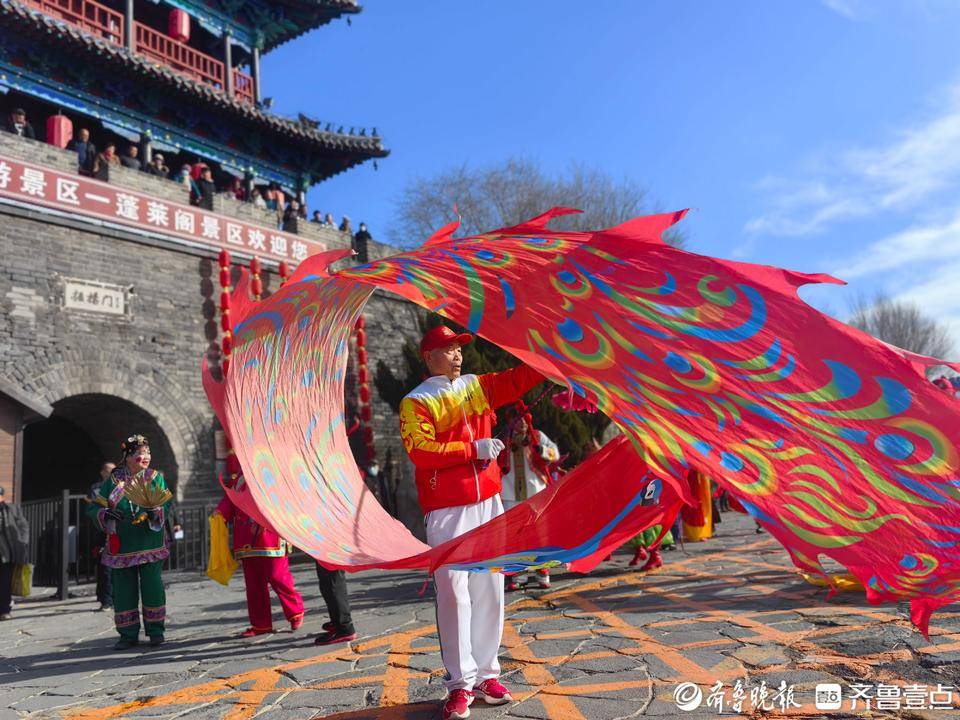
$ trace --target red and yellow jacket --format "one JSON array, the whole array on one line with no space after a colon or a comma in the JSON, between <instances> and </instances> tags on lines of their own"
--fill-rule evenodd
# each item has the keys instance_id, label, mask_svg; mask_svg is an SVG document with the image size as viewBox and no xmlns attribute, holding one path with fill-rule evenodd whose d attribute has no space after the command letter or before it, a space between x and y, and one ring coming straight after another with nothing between
<instances>
[{"instance_id":1,"label":"red and yellow jacket","mask_svg":"<svg viewBox=\"0 0 960 720\"><path fill-rule=\"evenodd\" d=\"M474 440L490 438L496 420L495 409L517 400L526 392L544 379L541 374L525 366L519 366L510 370L482 375L463 375L452 381L445 376L435 376L423 382L402 400L399 408L401 435L406 450L416 468L416 481L420 503L425 514L440 508L477 503L501 492L501 477L497 462L477 461Z\"/></svg>"}]
</instances>

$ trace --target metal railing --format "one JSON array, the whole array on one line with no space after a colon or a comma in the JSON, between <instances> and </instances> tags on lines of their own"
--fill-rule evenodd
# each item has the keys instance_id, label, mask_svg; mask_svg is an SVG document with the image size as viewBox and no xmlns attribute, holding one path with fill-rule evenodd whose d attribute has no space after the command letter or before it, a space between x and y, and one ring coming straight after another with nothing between
<instances>
[{"instance_id":1,"label":"metal railing","mask_svg":"<svg viewBox=\"0 0 960 720\"><path fill-rule=\"evenodd\" d=\"M255 103L254 92L253 77L234 68L233 72L234 84L234 96L238 99L251 104Z\"/></svg>"},{"instance_id":2,"label":"metal railing","mask_svg":"<svg viewBox=\"0 0 960 720\"><path fill-rule=\"evenodd\" d=\"M28 561L34 564L33 584L37 586L52 586L58 588L57 598L66 599L71 586L95 582L99 551L105 541L105 536L88 516L89 501L86 495L74 494L65 489L60 497L23 502L21 506L29 525ZM174 517L184 530L183 540L167 539L171 554L164 564L164 570L201 570L205 568L209 551L209 531L208 518L214 508L211 504L177 508Z\"/></svg>"},{"instance_id":3,"label":"metal railing","mask_svg":"<svg viewBox=\"0 0 960 720\"><path fill-rule=\"evenodd\" d=\"M135 51L186 76L225 91L225 64L210 56L141 23L135 24ZM19 0L26 5L37 9L49 16L69 23L120 46L125 46L124 15L92 0ZM253 80L249 74L233 69L234 97L250 104L255 102Z\"/></svg>"},{"instance_id":4,"label":"metal railing","mask_svg":"<svg viewBox=\"0 0 960 720\"><path fill-rule=\"evenodd\" d=\"M124 16L120 13L91 0L20 0L25 4L35 8L47 15L80 27L90 33L108 40L119 45L123 45L123 36Z\"/></svg>"},{"instance_id":5,"label":"metal railing","mask_svg":"<svg viewBox=\"0 0 960 720\"><path fill-rule=\"evenodd\" d=\"M224 87L224 63L202 53L139 22L135 23L136 41L135 45L136 51L193 78L221 89Z\"/></svg>"}]
</instances>

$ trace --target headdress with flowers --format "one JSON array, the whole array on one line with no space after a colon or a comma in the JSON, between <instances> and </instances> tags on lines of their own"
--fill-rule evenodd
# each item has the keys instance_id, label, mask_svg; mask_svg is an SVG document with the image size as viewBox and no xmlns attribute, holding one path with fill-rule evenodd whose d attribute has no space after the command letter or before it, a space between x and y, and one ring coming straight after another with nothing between
<instances>
[{"instance_id":1,"label":"headdress with flowers","mask_svg":"<svg viewBox=\"0 0 960 720\"><path fill-rule=\"evenodd\" d=\"M124 441L120 445L123 452L123 457L125 458L134 454L140 447L149 446L149 442L145 436L138 434L129 437Z\"/></svg>"}]
</instances>

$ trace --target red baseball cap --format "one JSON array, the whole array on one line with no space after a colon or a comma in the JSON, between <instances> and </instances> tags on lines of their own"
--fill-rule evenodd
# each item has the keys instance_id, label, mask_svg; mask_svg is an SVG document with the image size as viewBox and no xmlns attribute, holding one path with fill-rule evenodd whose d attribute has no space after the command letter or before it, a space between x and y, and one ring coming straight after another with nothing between
<instances>
[{"instance_id":1,"label":"red baseball cap","mask_svg":"<svg viewBox=\"0 0 960 720\"><path fill-rule=\"evenodd\" d=\"M472 342L473 336L467 333L458 334L446 326L441 325L431 329L425 333L420 342L420 353L422 354L437 349L442 348L455 343L462 346Z\"/></svg>"}]
</instances>

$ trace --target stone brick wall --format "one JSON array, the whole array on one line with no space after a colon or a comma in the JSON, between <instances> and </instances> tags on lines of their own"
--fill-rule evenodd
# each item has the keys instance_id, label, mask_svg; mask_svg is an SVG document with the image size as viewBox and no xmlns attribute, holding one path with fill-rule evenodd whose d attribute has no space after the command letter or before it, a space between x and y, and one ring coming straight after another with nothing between
<instances>
[{"instance_id":1,"label":"stone brick wall","mask_svg":"<svg viewBox=\"0 0 960 720\"><path fill-rule=\"evenodd\" d=\"M65 412L95 413L76 396L101 395L117 399L109 413L97 415L89 434L109 458L113 456L123 433L138 430L125 426L153 419L169 445L155 459L176 486L180 502L201 502L217 495L214 435L216 423L200 383L200 360L205 351L215 364L219 356L216 308L219 294L216 257L212 251L159 241L70 219L0 203L0 375L31 395ZM371 370L381 358L399 372L400 349L406 337L419 338L416 306L377 291L365 310ZM412 474L400 443L396 416L373 389L374 424L379 463L384 467L389 450L395 476L402 477L401 517L417 532L422 524L412 485ZM132 286L128 316L118 318L63 309L63 277ZM0 132L0 153L73 172L74 155L45 144L28 141ZM123 168L111 175L112 182L182 203L182 189L177 184ZM274 215L223 197L215 210L249 220L264 214L271 222ZM350 238L312 223L300 229L336 248L347 246ZM268 269L263 275L265 294L277 289L280 279ZM371 258L392 254L393 249L377 243L370 247Z\"/></svg>"}]
</instances>

